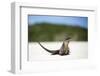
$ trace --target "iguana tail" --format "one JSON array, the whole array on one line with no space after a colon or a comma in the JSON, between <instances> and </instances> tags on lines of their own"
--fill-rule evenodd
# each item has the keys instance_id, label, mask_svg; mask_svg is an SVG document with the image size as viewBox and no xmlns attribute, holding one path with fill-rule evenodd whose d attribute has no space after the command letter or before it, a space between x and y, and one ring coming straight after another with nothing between
<instances>
[{"instance_id":1,"label":"iguana tail","mask_svg":"<svg viewBox=\"0 0 100 76\"><path fill-rule=\"evenodd\" d=\"M41 47L48 52L54 54L58 54L59 52L59 50L50 50L46 48L39 42L38 42Z\"/></svg>"}]
</instances>

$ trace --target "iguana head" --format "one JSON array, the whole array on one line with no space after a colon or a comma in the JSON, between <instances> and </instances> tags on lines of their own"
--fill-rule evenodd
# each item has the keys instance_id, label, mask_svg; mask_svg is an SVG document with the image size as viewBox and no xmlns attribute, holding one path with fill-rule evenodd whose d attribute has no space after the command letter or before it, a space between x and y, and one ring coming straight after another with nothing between
<instances>
[{"instance_id":1,"label":"iguana head","mask_svg":"<svg viewBox=\"0 0 100 76\"><path fill-rule=\"evenodd\" d=\"M63 40L70 40L71 39L70 35L66 34L65 35L65 39Z\"/></svg>"},{"instance_id":2,"label":"iguana head","mask_svg":"<svg viewBox=\"0 0 100 76\"><path fill-rule=\"evenodd\" d=\"M72 37L69 37L65 38L65 40L70 40L71 38Z\"/></svg>"}]
</instances>

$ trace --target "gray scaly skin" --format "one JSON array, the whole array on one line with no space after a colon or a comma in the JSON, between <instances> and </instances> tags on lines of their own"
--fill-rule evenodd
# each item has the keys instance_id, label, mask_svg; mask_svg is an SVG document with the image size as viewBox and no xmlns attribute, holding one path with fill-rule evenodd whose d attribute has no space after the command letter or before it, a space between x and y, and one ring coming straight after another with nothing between
<instances>
[{"instance_id":1,"label":"gray scaly skin","mask_svg":"<svg viewBox=\"0 0 100 76\"><path fill-rule=\"evenodd\" d=\"M63 42L63 43L60 49L56 50L50 50L46 48L39 42L38 42L41 47L45 50L53 55L57 55L56 54L63 56L64 55L69 55L70 52L69 49L68 45L70 40L70 37L67 37Z\"/></svg>"}]
</instances>

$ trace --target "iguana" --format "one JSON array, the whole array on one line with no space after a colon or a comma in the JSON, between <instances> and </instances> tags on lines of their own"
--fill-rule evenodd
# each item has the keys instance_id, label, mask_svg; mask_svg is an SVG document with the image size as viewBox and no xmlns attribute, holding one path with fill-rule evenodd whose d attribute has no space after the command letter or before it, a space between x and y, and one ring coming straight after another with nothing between
<instances>
[{"instance_id":1,"label":"iguana","mask_svg":"<svg viewBox=\"0 0 100 76\"><path fill-rule=\"evenodd\" d=\"M45 50L53 55L57 55L56 54L63 56L64 55L69 55L70 51L69 50L69 46L68 45L71 38L69 37L67 37L63 42L63 43L60 49L56 50L50 50L46 48L39 42L38 42L41 47Z\"/></svg>"}]
</instances>

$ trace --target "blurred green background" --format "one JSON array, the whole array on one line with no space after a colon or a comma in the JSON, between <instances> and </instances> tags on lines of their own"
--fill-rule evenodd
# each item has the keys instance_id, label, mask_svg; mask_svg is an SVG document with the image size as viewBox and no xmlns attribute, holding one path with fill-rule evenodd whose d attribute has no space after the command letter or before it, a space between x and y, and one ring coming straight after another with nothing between
<instances>
[{"instance_id":1,"label":"blurred green background","mask_svg":"<svg viewBox=\"0 0 100 76\"><path fill-rule=\"evenodd\" d=\"M60 41L65 40L63 39L67 36L66 35L70 36L72 41L87 41L88 39L88 29L83 27L81 27L78 25L71 25L63 24L47 23L43 22L41 23L29 24L28 27L28 42L44 41Z\"/></svg>"}]
</instances>

